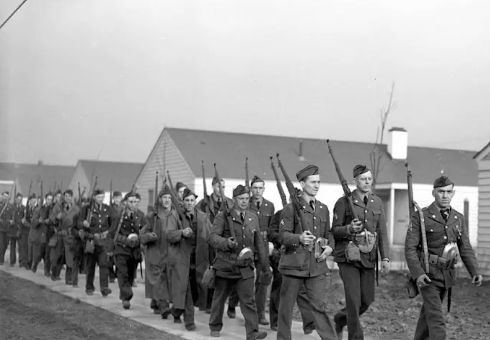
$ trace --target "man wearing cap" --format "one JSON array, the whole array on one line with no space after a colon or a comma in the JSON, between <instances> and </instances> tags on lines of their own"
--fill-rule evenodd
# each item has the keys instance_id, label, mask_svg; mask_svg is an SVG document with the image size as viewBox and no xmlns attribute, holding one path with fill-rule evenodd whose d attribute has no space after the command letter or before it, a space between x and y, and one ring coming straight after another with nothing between
<instances>
[{"instance_id":1,"label":"man wearing cap","mask_svg":"<svg viewBox=\"0 0 490 340\"><path fill-rule=\"evenodd\" d=\"M184 201L183 200L183 195L186 188L187 190L187 186L183 183L181 182L177 182L175 187L175 191L180 202Z\"/></svg>"},{"instance_id":2,"label":"man wearing cap","mask_svg":"<svg viewBox=\"0 0 490 340\"><path fill-rule=\"evenodd\" d=\"M46 258L50 256L46 256L47 244L47 225L45 224L49 222L48 208L52 203L53 196L52 193L47 193L45 196L45 200L43 205L38 205L34 213L31 223L31 232L30 236L32 243L32 254L33 262L31 268L34 273L37 271L37 267L41 260L44 260L45 274L50 265L46 262Z\"/></svg>"},{"instance_id":3,"label":"man wearing cap","mask_svg":"<svg viewBox=\"0 0 490 340\"><path fill-rule=\"evenodd\" d=\"M135 278L134 275L139 262L141 262L142 258L140 247L140 239L138 235L140 229L144 228L147 223L146 217L142 212L137 210L136 205L137 201L134 192L130 192L124 196L125 204L125 209L118 217L111 219L111 226L107 235L107 256L113 257L117 268L117 279L120 292L119 297L125 310L130 308L130 301L133 296L132 284Z\"/></svg>"},{"instance_id":4,"label":"man wearing cap","mask_svg":"<svg viewBox=\"0 0 490 340\"><path fill-rule=\"evenodd\" d=\"M85 268L86 278L86 291L87 295L93 295L95 290L94 284L96 264L99 268L99 278L101 293L104 297L112 293L108 286L109 282L109 275L107 265L107 245L111 240L107 238L110 227L116 218L113 214L113 210L107 205L103 203L105 192L100 189L95 189L93 195L91 204L84 207L79 214L75 233L92 251L85 249L85 255L87 258L87 267ZM72 285L76 285L75 281Z\"/></svg>"},{"instance_id":5,"label":"man wearing cap","mask_svg":"<svg viewBox=\"0 0 490 340\"><path fill-rule=\"evenodd\" d=\"M175 229L180 220L178 214L172 206L170 187L166 184L159 193L159 204L156 212L154 211L147 215L148 223L140 230L141 242L144 247L145 259L145 297L151 299L150 306L153 310L155 314L161 314L162 319L167 319L171 311L169 305L170 296L169 293L167 257L168 253L167 230L170 228Z\"/></svg>"},{"instance_id":6,"label":"man wearing cap","mask_svg":"<svg viewBox=\"0 0 490 340\"><path fill-rule=\"evenodd\" d=\"M80 213L74 217L74 222L76 222L76 228L75 225L72 229L72 234L74 237L74 242L71 248L73 256L72 282L73 288L78 288L78 275L81 273L85 273L87 259L85 256L85 250L87 239L85 231L84 230L81 234L78 228L78 222L83 211L90 208L90 200L86 197L82 197L78 203L80 209Z\"/></svg>"},{"instance_id":7,"label":"man wearing cap","mask_svg":"<svg viewBox=\"0 0 490 340\"><path fill-rule=\"evenodd\" d=\"M117 216L121 214L124 208L122 204L122 195L120 191L114 191L112 197L113 201L111 202L110 203L111 213L113 216ZM113 257L111 259L107 261L109 277L109 282L111 283L115 282L116 275L114 270L115 266L113 261Z\"/></svg>"},{"instance_id":8,"label":"man wearing cap","mask_svg":"<svg viewBox=\"0 0 490 340\"><path fill-rule=\"evenodd\" d=\"M282 251L279 241L279 227L283 210L282 209L276 212L270 224L268 232L268 241L274 244L274 250L271 257L271 265L273 272L273 280L271 288L269 308L271 329L277 332L278 316L278 311L280 304L280 293L282 282L282 276L278 269L280 259ZM303 325L303 330L305 335L311 334L315 330L314 319L304 283L299 290L297 297L289 296L286 298L296 300L297 305L300 312ZM297 197L303 195L300 189L295 188Z\"/></svg>"},{"instance_id":9,"label":"man wearing cap","mask_svg":"<svg viewBox=\"0 0 490 340\"><path fill-rule=\"evenodd\" d=\"M431 205L422 209L426 231L426 235L429 257L429 274L424 271L425 266L421 252L422 247L421 224L419 212L415 212L411 217L411 226L407 231L405 246L405 257L412 277L416 282L423 299L423 303L414 336L414 340L446 340L445 318L442 309L442 303L446 295L450 293L451 287L456 284L455 266L458 252L466 268L473 279L472 283L479 287L482 283L482 275L478 275L478 266L475 254L468 237L468 228L465 224L463 215L450 206L455 193L454 184L447 176L442 176L434 181L432 194L434 201Z\"/></svg>"},{"instance_id":10,"label":"man wearing cap","mask_svg":"<svg viewBox=\"0 0 490 340\"><path fill-rule=\"evenodd\" d=\"M186 330L192 331L196 329L194 322L194 305L199 305L199 307L205 309L207 300L207 289L201 285L202 278L205 271L209 265L209 247L207 243L207 238L211 229L211 225L205 214L197 210L195 207L197 195L186 187L182 195L185 211L182 222L169 225L167 231L167 238L169 242L168 260L171 294L173 302L172 311L174 318L174 322L181 323L180 317L183 312Z\"/></svg>"},{"instance_id":11,"label":"man wearing cap","mask_svg":"<svg viewBox=\"0 0 490 340\"><path fill-rule=\"evenodd\" d=\"M10 228L13 224L12 216L13 212L13 205L9 203L10 196L9 192L5 190L0 197L0 261L0 265L4 265L4 259L6 251L10 241L11 245L10 251L11 253L10 257L11 265L13 267L12 260L14 258L14 265L16 260L15 252L15 243L17 243L17 237L15 234L15 242L11 239L10 235L13 234L9 232ZM14 251L14 256L12 256L12 250ZM14 244L14 247L12 248L12 244Z\"/></svg>"},{"instance_id":12,"label":"man wearing cap","mask_svg":"<svg viewBox=\"0 0 490 340\"><path fill-rule=\"evenodd\" d=\"M27 202L24 216L21 222L21 233L19 243L19 266L30 270L32 266L32 242L30 238L31 223L37 203L37 198L35 194L31 194Z\"/></svg>"},{"instance_id":13,"label":"man wearing cap","mask_svg":"<svg viewBox=\"0 0 490 340\"><path fill-rule=\"evenodd\" d=\"M209 213L209 218L211 223L214 223L215 218L221 209L222 207L223 198L221 196L218 177L214 177L212 181L212 185L213 193L209 197L209 201L210 203L208 208L205 198L198 202L196 208L205 213ZM230 208L233 206L233 200L225 196L225 200ZM221 178L221 184L224 191L225 187L225 181Z\"/></svg>"},{"instance_id":14,"label":"man wearing cap","mask_svg":"<svg viewBox=\"0 0 490 340\"><path fill-rule=\"evenodd\" d=\"M353 214L346 197L341 197L337 202L334 209L334 217L332 225L332 230L335 240L334 261L338 263L340 275L343 281L346 301L346 306L334 316L338 337L342 339L343 328L347 325L348 333L348 339L364 339L363 331L359 319L360 315L366 312L370 305L374 302L375 294L375 265L378 260L377 256L378 248L382 259L382 276L386 275L389 270L389 247L387 233L386 220L380 198L371 193L373 179L371 171L366 165L356 165L353 170L353 175L356 187L352 194L354 210ZM347 249L354 249L357 256L351 258L345 255L350 253Z\"/></svg>"},{"instance_id":15,"label":"man wearing cap","mask_svg":"<svg viewBox=\"0 0 490 340\"><path fill-rule=\"evenodd\" d=\"M23 196L21 193L17 193L13 205L9 206L6 211L5 215L9 214L11 215L8 228L7 235L10 242L10 266L13 267L17 260L17 245L20 243L22 226L22 221L24 218L25 212L25 208L22 204ZM20 253L20 247L19 249L19 255Z\"/></svg>"},{"instance_id":16,"label":"man wearing cap","mask_svg":"<svg viewBox=\"0 0 490 340\"><path fill-rule=\"evenodd\" d=\"M285 206L281 217L279 241L285 248L285 252L281 257L279 268L283 279L281 288L277 340L291 340L291 322L294 304L302 285L305 285L314 318L314 326L322 340L332 340L337 339L333 323L326 313L326 293L331 280L326 260L332 251L334 241L330 229L329 211L326 205L320 202L315 198L320 186L320 177L317 166L309 165L295 174L301 186L303 192L299 200L302 209L299 213L302 223L295 217L297 213L292 203ZM316 248L322 249L316 257Z\"/></svg>"},{"instance_id":17,"label":"man wearing cap","mask_svg":"<svg viewBox=\"0 0 490 340\"><path fill-rule=\"evenodd\" d=\"M72 233L72 228L76 227L76 216L80 213L80 209L73 201L73 191L69 189L64 192L63 197L63 201L56 204L50 212L50 221L54 228L57 241L56 246L51 251L51 276L52 280L58 280L62 266L61 259L64 254L66 263L65 284L72 285L73 254L71 250L74 241L74 237Z\"/></svg>"}]
</instances>

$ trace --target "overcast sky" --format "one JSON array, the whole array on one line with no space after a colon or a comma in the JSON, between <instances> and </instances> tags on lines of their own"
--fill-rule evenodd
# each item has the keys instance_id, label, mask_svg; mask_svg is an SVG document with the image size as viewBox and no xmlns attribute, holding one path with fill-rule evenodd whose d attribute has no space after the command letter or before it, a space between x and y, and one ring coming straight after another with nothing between
<instances>
[{"instance_id":1,"label":"overcast sky","mask_svg":"<svg viewBox=\"0 0 490 340\"><path fill-rule=\"evenodd\" d=\"M410 145L441 147L479 151L490 139L489 111L490 107L490 2L465 0L358 1L224 0L191 1L131 0L30 0L0 32L0 161L34 162L41 158L47 163L74 164L80 158L114 160L144 162L164 126L371 142L375 139L380 109L387 104L392 81L396 82L395 94L396 108L389 117L388 128L395 126L408 129ZM1 0L0 21L4 20L22 0Z\"/></svg>"}]
</instances>

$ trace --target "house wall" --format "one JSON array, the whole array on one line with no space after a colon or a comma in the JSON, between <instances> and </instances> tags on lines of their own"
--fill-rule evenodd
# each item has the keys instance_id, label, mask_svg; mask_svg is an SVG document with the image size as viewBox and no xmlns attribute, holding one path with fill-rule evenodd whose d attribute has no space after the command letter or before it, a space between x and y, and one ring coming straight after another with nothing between
<instances>
[{"instance_id":1,"label":"house wall","mask_svg":"<svg viewBox=\"0 0 490 340\"><path fill-rule=\"evenodd\" d=\"M163 183L163 172L164 166L169 172L174 185L179 181L184 183L194 190L193 186L195 178L187 163L166 130L164 130L157 141L136 181L137 189L141 196L140 210L147 212L150 201L149 194L149 190L154 190L156 172L159 171L159 188Z\"/></svg>"},{"instance_id":2,"label":"house wall","mask_svg":"<svg viewBox=\"0 0 490 340\"><path fill-rule=\"evenodd\" d=\"M85 195L87 195L90 191L90 180L79 162L76 167L71 180L68 186L68 188L72 190L74 194L74 198L78 198L78 183L80 183L80 189L82 193L84 189L84 187L86 188Z\"/></svg>"},{"instance_id":3,"label":"house wall","mask_svg":"<svg viewBox=\"0 0 490 340\"><path fill-rule=\"evenodd\" d=\"M484 159L479 164L479 173L478 177L479 191L479 201L478 205L479 213L478 243L477 252L478 259L482 274L487 276L490 275L490 159ZM489 156L485 157L489 158Z\"/></svg>"}]
</instances>

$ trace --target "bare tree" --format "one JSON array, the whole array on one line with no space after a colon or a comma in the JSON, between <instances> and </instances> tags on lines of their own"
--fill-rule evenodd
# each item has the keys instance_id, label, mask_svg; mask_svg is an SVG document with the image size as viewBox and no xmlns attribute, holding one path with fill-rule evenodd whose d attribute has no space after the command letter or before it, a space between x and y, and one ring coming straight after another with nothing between
<instances>
[{"instance_id":1,"label":"bare tree","mask_svg":"<svg viewBox=\"0 0 490 340\"><path fill-rule=\"evenodd\" d=\"M373 149L370 154L370 161L373 178L372 190L375 194L378 176L383 167L382 160L385 153L383 151L383 145L385 129L387 120L390 113L395 107L395 104L393 100L395 86L395 82L392 83L391 92L389 98L388 105L385 109L384 106L380 111L380 125L377 130L376 140L374 144Z\"/></svg>"}]
</instances>

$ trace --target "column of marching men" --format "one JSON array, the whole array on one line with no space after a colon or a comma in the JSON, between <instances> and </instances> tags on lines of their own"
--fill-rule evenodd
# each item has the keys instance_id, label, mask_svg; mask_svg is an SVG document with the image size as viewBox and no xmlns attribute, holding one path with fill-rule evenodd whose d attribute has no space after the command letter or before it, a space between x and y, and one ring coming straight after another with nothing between
<instances>
[{"instance_id":1,"label":"column of marching men","mask_svg":"<svg viewBox=\"0 0 490 340\"><path fill-rule=\"evenodd\" d=\"M316 330L321 339L333 340L342 339L343 329L347 328L349 340L364 339L360 318L374 301L376 266L379 257L382 276L389 271L389 251L385 216L380 198L371 193L373 178L370 169L363 165L354 166L353 177L356 188L349 197L340 197L333 210L332 225L328 206L316 199L320 186L319 168L312 164L295 173L301 187L290 191L290 199L281 210L276 211L273 203L264 198L265 182L255 175L249 186L239 185L233 189L233 198L223 197L225 181L217 176L212 179L212 193L198 201L198 195L180 181L173 189L166 180L158 193L155 208L146 215L138 208L141 197L132 191L123 197L116 190L109 205L103 203L105 192L96 188L90 198L83 197L75 203L72 190L50 192L43 196L42 205L34 194L28 197L26 206L22 205L23 194L16 194L12 205L10 192L2 193L0 207L0 264L4 264L5 251L10 247L10 266L15 266L18 258L19 266L36 272L40 262L44 261L44 275L55 281L60 280L61 269L65 267L65 283L77 289L79 273L86 273L86 294L95 294L95 269L99 267L100 293L105 297L112 293L109 284L117 279L120 299L124 309L130 309L139 264L145 259L145 297L150 300L149 308L164 319L171 317L175 323L184 323L186 330L193 332L195 307L209 315L210 336L219 337L225 323L224 312L233 320L238 305L245 320L246 339L263 339L268 335L258 325L270 326L277 334L277 340L290 340L293 311L296 302L301 314L304 334L309 334ZM456 247L475 284L480 286L483 278L478 274L475 254L470 244L463 216L450 206L455 184L446 176L435 179L433 192L434 202L421 211L432 228L427 240L431 259L429 272L425 271L421 253L422 239L420 235L421 215L416 213L412 217L412 225L407 232L406 255L411 274L424 300L414 340L446 338L442 301L453 284L455 258L447 254L447 245ZM346 307L331 316L325 312L331 281L326 259L331 255L338 265L345 292ZM271 284L268 321L265 313L268 288Z\"/></svg>"}]
</instances>

